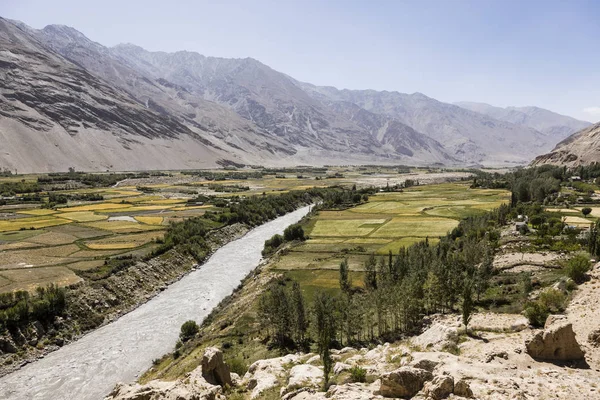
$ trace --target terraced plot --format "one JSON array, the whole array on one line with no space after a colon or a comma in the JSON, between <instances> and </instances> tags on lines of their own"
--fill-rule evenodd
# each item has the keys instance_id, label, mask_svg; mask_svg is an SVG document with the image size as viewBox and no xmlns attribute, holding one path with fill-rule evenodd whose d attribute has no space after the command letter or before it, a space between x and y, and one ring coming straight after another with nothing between
<instances>
[{"instance_id":1,"label":"terraced plot","mask_svg":"<svg viewBox=\"0 0 600 400\"><path fill-rule=\"evenodd\" d=\"M355 277L355 283L360 284L365 262L371 253L383 255L391 251L396 254L399 249L427 239L432 244L438 242L439 238L458 225L460 219L494 209L509 200L509 193L502 190L488 190L470 189L467 183L456 183L414 187L403 192L381 193L371 196L368 203L344 211L323 211L304 227L309 237L307 241L295 247L272 264L273 269L284 273L288 276L299 281L304 290L328 289L337 288L339 284L338 268L340 263L345 257Z\"/></svg>"}]
</instances>

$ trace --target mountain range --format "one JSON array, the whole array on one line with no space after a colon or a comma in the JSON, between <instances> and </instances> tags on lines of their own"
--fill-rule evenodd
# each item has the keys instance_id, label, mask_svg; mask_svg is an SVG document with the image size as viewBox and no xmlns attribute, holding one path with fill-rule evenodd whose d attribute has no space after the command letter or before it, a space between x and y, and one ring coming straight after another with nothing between
<instances>
[{"instance_id":1,"label":"mountain range","mask_svg":"<svg viewBox=\"0 0 600 400\"><path fill-rule=\"evenodd\" d=\"M0 167L26 172L62 171L70 167L82 170L125 170L202 168L233 164L272 165L380 164L441 165L521 165L548 151L566 137L590 124L535 107L505 109L477 103L446 104L419 93L407 94L386 91L337 89L304 83L250 58L234 59L207 57L194 52L151 52L129 43L107 48L70 27L54 24L38 30L19 22L0 18Z\"/></svg>"}]
</instances>

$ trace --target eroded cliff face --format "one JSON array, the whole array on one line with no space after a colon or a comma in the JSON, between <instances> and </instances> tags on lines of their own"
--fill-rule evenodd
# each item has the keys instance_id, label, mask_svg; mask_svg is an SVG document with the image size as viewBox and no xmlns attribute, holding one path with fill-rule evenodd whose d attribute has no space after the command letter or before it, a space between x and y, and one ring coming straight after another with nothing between
<instances>
[{"instance_id":1,"label":"eroded cliff face","mask_svg":"<svg viewBox=\"0 0 600 400\"><path fill-rule=\"evenodd\" d=\"M581 165L587 165L596 162L600 162L600 122L588 128L582 130L574 134L561 142L549 153L536 157L532 164L533 166L546 164L561 165L565 165L569 167L575 167Z\"/></svg>"}]
</instances>

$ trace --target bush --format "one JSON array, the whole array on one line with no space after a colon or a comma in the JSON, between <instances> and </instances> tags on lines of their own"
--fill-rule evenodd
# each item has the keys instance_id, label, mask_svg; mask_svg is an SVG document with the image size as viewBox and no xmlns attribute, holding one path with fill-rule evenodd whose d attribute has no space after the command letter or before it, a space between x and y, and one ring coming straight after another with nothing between
<instances>
[{"instance_id":1,"label":"bush","mask_svg":"<svg viewBox=\"0 0 600 400\"><path fill-rule=\"evenodd\" d=\"M593 210L589 207L585 207L582 209L582 213L586 218L592 211Z\"/></svg>"},{"instance_id":2,"label":"bush","mask_svg":"<svg viewBox=\"0 0 600 400\"><path fill-rule=\"evenodd\" d=\"M564 311L564 305L566 301L566 297L561 291L554 289L550 288L541 292L538 300L549 312L554 313L560 312Z\"/></svg>"},{"instance_id":3,"label":"bush","mask_svg":"<svg viewBox=\"0 0 600 400\"><path fill-rule=\"evenodd\" d=\"M584 280L586 272L588 272L591 266L589 258L585 253L580 253L569 259L565 264L565 271L566 275L574 281L578 283L582 282Z\"/></svg>"},{"instance_id":4,"label":"bush","mask_svg":"<svg viewBox=\"0 0 600 400\"><path fill-rule=\"evenodd\" d=\"M350 369L350 373L352 382L357 382L362 383L366 381L366 371L365 369L358 366L355 366Z\"/></svg>"},{"instance_id":5,"label":"bush","mask_svg":"<svg viewBox=\"0 0 600 400\"><path fill-rule=\"evenodd\" d=\"M192 320L188 320L181 326L180 337L181 341L185 342L186 341L192 338L199 332L199 328L198 324L194 321Z\"/></svg>"},{"instance_id":6,"label":"bush","mask_svg":"<svg viewBox=\"0 0 600 400\"><path fill-rule=\"evenodd\" d=\"M237 358L233 358L225 362L229 367L231 372L238 374L240 376L242 376L247 372L248 368L246 364L241 359Z\"/></svg>"},{"instance_id":7,"label":"bush","mask_svg":"<svg viewBox=\"0 0 600 400\"><path fill-rule=\"evenodd\" d=\"M543 327L548 316L549 312L546 306L540 302L531 302L526 305L524 311L526 317L529 321L532 326L536 327Z\"/></svg>"}]
</instances>

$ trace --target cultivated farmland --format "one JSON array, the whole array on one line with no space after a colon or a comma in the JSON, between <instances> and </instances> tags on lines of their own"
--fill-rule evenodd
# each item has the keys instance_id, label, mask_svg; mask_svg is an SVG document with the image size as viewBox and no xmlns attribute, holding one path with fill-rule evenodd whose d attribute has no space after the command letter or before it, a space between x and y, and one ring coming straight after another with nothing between
<instances>
[{"instance_id":1,"label":"cultivated farmland","mask_svg":"<svg viewBox=\"0 0 600 400\"><path fill-rule=\"evenodd\" d=\"M400 192L382 192L370 197L368 202L359 206L341 211L322 211L304 227L309 239L303 243L294 247L286 254L279 257L272 265L273 270L284 273L299 282L309 297L316 288L333 289L339 286L339 264L346 257L356 285L361 285L364 263L371 253L384 255L391 251L396 254L400 248L425 240L433 244L449 231L458 225L460 219L470 215L474 215L496 208L510 199L509 192L502 190L470 189L468 183L448 183L413 187Z\"/></svg>"}]
</instances>

